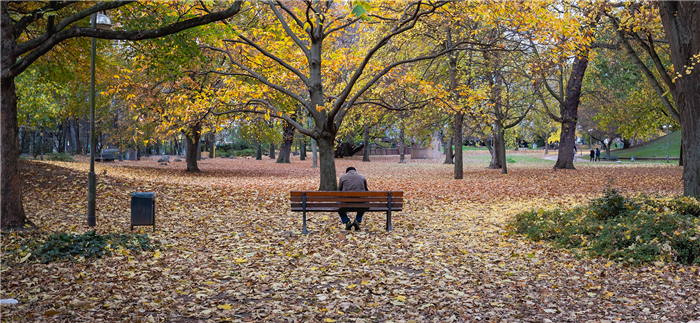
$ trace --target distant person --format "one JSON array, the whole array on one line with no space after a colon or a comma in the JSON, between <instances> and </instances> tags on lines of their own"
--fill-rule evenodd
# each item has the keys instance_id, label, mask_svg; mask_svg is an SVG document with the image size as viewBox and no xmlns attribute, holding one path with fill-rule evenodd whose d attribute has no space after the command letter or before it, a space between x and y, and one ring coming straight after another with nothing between
<instances>
[{"instance_id":1,"label":"distant person","mask_svg":"<svg viewBox=\"0 0 700 323\"><path fill-rule=\"evenodd\" d=\"M347 167L345 175L341 176L338 189L340 191L368 191L367 183L365 177L358 173L354 167ZM345 224L345 230L350 230L354 227L356 231L360 231L360 223L362 222L362 218L365 212L363 211L358 211L354 221L350 221L345 211L339 211L339 213L342 223Z\"/></svg>"},{"instance_id":2,"label":"distant person","mask_svg":"<svg viewBox=\"0 0 700 323\"><path fill-rule=\"evenodd\" d=\"M600 159L600 148L596 148L595 155L595 161L598 161L599 163Z\"/></svg>"},{"instance_id":3,"label":"distant person","mask_svg":"<svg viewBox=\"0 0 700 323\"><path fill-rule=\"evenodd\" d=\"M577 150L576 146L574 146L573 151L573 160L575 163L576 159Z\"/></svg>"},{"instance_id":4,"label":"distant person","mask_svg":"<svg viewBox=\"0 0 700 323\"><path fill-rule=\"evenodd\" d=\"M595 150L591 149L590 152L590 162L594 162L595 158Z\"/></svg>"}]
</instances>

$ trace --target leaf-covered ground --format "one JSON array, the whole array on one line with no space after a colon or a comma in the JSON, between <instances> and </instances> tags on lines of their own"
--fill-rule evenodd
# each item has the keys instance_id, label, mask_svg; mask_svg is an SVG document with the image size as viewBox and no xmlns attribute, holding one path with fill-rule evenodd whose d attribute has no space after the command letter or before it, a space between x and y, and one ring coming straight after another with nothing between
<instances>
[{"instance_id":1,"label":"leaf-covered ground","mask_svg":"<svg viewBox=\"0 0 700 323\"><path fill-rule=\"evenodd\" d=\"M16 233L3 233L0 298L16 298L21 304L1 307L2 321L119 322L277 321L282 322L464 322L481 321L534 322L687 322L700 319L700 270L696 267L667 264L633 267L603 259L576 259L572 254L507 233L504 225L519 211L536 207L549 208L583 203L599 194L610 179L624 193L678 194L682 191L681 168L667 165L581 163L578 170L552 171L551 163L531 154L515 155L507 176L485 168L489 159L480 152L468 152L464 180L452 180L452 167L439 161L413 161L399 165L397 156L373 156L371 163L362 163L358 157L336 160L339 176L350 165L366 176L371 190L403 190L408 201L404 211L394 215L394 232L384 232L385 215L376 213L367 214L360 233L342 231L337 214L311 214L309 222L310 235L300 236L301 214L289 212L289 190L315 190L318 185L318 169L312 169L310 160L281 165L269 159L207 159L200 162L201 174L184 173L184 162L161 166L154 160L98 164L98 233L129 231L130 193L144 191L157 192L156 233L146 227L138 228L160 244L159 251L116 254L105 259L41 264L23 261L18 254L5 252L24 242ZM85 218L87 163L22 162L25 209L40 232L86 232Z\"/></svg>"}]
</instances>

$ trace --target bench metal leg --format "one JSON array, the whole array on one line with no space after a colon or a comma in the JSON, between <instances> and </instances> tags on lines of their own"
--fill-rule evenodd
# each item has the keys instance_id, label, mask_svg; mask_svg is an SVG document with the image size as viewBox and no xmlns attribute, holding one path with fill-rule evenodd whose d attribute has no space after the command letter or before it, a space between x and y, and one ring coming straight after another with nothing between
<instances>
[{"instance_id":1,"label":"bench metal leg","mask_svg":"<svg viewBox=\"0 0 700 323\"><path fill-rule=\"evenodd\" d=\"M302 234L308 234L306 220L306 212L303 212L303 223Z\"/></svg>"},{"instance_id":2,"label":"bench metal leg","mask_svg":"<svg viewBox=\"0 0 700 323\"><path fill-rule=\"evenodd\" d=\"M390 209L387 213L387 216L386 231L389 232L392 230L391 214L391 211Z\"/></svg>"}]
</instances>

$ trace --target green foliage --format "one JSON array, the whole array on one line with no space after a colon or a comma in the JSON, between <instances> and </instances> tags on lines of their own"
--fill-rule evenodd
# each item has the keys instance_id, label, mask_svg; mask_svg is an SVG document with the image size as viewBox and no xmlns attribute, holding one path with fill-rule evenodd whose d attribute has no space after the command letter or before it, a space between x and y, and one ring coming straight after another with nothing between
<instances>
[{"instance_id":1,"label":"green foliage","mask_svg":"<svg viewBox=\"0 0 700 323\"><path fill-rule=\"evenodd\" d=\"M633 198L623 196L616 190L609 187L604 190L604 196L593 200L586 206L569 209L541 210L534 210L517 214L513 222L509 224L512 231L525 236L535 241L551 241L557 246L594 257L600 256L636 264L646 263L654 261L674 261L684 264L700 264L700 202L693 198L685 197L663 198L652 198L644 196Z\"/></svg>"},{"instance_id":2,"label":"green foliage","mask_svg":"<svg viewBox=\"0 0 700 323\"><path fill-rule=\"evenodd\" d=\"M512 156L507 156L507 160L506 158L507 163L516 163L515 157L514 159Z\"/></svg>"},{"instance_id":3,"label":"green foliage","mask_svg":"<svg viewBox=\"0 0 700 323\"><path fill-rule=\"evenodd\" d=\"M253 156L256 154L256 150L252 148L247 148L249 149L237 150L233 151L232 155L235 156L239 157L244 156Z\"/></svg>"},{"instance_id":4,"label":"green foliage","mask_svg":"<svg viewBox=\"0 0 700 323\"><path fill-rule=\"evenodd\" d=\"M591 201L590 208L599 220L605 220L617 217L618 216L627 214L630 211L636 211L638 208L633 199L629 199L620 194L619 190L615 189L611 185L607 185L603 192L603 197Z\"/></svg>"},{"instance_id":5,"label":"green foliage","mask_svg":"<svg viewBox=\"0 0 700 323\"><path fill-rule=\"evenodd\" d=\"M112 251L123 248L135 251L147 251L154 250L147 235L143 234L122 234L112 233L105 235L98 234L94 231L90 231L84 234L60 233L54 233L48 236L45 240L32 242L20 249L22 253L31 252L31 257L43 263L68 259L77 256L88 258L98 258L111 255Z\"/></svg>"},{"instance_id":6,"label":"green foliage","mask_svg":"<svg viewBox=\"0 0 700 323\"><path fill-rule=\"evenodd\" d=\"M219 145L217 145L216 154L218 156L224 157L237 156L253 156L256 152L255 148L250 147L245 141L239 140L232 143L228 143Z\"/></svg>"},{"instance_id":7,"label":"green foliage","mask_svg":"<svg viewBox=\"0 0 700 323\"><path fill-rule=\"evenodd\" d=\"M51 161L57 161L72 162L73 160L72 156L70 154L66 153L51 153L53 154L48 154L46 158Z\"/></svg>"}]
</instances>

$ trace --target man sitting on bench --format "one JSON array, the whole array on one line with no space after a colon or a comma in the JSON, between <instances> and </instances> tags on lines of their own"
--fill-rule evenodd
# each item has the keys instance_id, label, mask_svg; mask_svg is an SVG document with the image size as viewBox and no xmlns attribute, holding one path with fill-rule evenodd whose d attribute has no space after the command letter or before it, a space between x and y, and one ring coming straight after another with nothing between
<instances>
[{"instance_id":1,"label":"man sitting on bench","mask_svg":"<svg viewBox=\"0 0 700 323\"><path fill-rule=\"evenodd\" d=\"M339 186L339 191L368 191L367 183L365 177L357 172L354 167L348 167L346 170L346 174L340 177ZM365 212L363 211L358 211L355 220L351 222L347 215L347 212L343 211L339 211L339 213L342 223L345 224L345 230L350 230L354 227L356 231L360 231L360 223L362 222L362 218Z\"/></svg>"}]
</instances>

